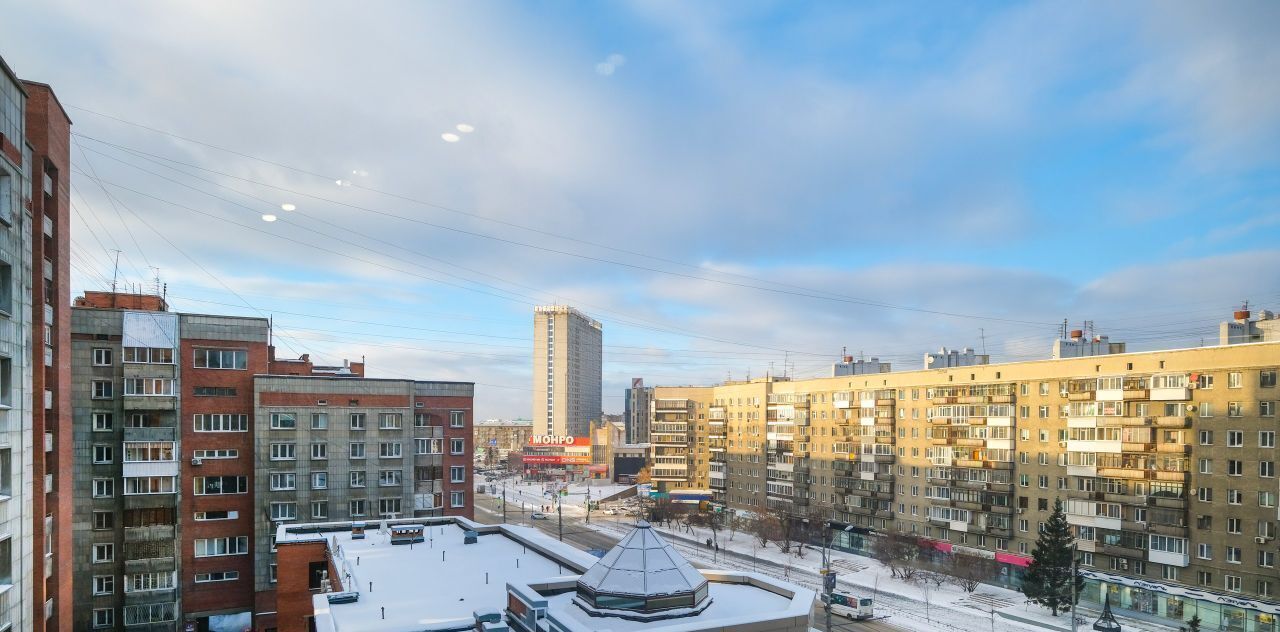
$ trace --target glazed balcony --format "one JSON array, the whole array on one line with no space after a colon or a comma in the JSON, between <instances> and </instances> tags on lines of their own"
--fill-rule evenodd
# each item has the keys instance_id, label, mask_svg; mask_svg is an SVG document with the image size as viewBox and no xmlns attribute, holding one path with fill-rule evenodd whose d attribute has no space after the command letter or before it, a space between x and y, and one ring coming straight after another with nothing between
<instances>
[{"instance_id":1,"label":"glazed balcony","mask_svg":"<svg viewBox=\"0 0 1280 632\"><path fill-rule=\"evenodd\" d=\"M1191 426L1191 416L1160 416L1155 418L1155 426L1159 428L1187 428Z\"/></svg>"},{"instance_id":2,"label":"glazed balcony","mask_svg":"<svg viewBox=\"0 0 1280 632\"><path fill-rule=\"evenodd\" d=\"M1147 498L1147 505L1160 508L1179 509L1185 510L1187 507L1187 499L1182 497L1162 496L1149 495Z\"/></svg>"}]
</instances>

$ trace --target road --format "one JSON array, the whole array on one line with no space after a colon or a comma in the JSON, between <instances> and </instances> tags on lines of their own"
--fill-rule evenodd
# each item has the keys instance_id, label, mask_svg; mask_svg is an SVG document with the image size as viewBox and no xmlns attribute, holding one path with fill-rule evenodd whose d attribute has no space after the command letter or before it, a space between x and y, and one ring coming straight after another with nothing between
<instances>
[{"instance_id":1,"label":"road","mask_svg":"<svg viewBox=\"0 0 1280 632\"><path fill-rule=\"evenodd\" d=\"M586 528L581 518L571 518L566 515L563 522L564 541L584 550L594 549L609 550L619 541L619 537ZM860 622L833 615L832 632L901 632L901 628L882 620ZM478 522L493 524L502 523L501 499L478 493L475 498L475 517ZM535 527L554 538L558 536L558 523L556 514L550 514L551 520L529 520L529 512L513 511L509 503L507 514L507 523ZM825 630L825 614L816 602L810 624L817 630ZM762 567L777 566L776 571L781 572L781 567L767 560L757 560ZM709 564L690 559L691 564L698 568L709 568ZM613 520L612 517L601 515L597 519Z\"/></svg>"}]
</instances>

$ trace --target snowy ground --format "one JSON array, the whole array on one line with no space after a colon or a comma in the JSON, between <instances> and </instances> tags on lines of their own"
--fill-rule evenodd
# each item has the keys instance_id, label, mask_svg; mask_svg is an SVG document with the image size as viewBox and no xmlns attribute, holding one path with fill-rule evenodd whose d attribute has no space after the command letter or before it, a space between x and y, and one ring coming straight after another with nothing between
<instances>
[{"instance_id":1,"label":"snowy ground","mask_svg":"<svg viewBox=\"0 0 1280 632\"><path fill-rule=\"evenodd\" d=\"M878 616L890 616L887 622L905 629L923 632L954 631L1025 632L1029 630L1070 630L1070 615L1050 616L1044 608L1028 604L1020 592L984 584L971 594L947 583L940 587L910 583L891 577L889 570L871 558L832 551L832 569L838 573L840 590L851 594L873 596ZM821 550L806 548L803 557L782 553L773 542L762 548L750 534L738 532L731 541L729 531L721 530L718 538L722 551L718 554L706 547L705 542L711 535L709 530L695 528L691 531L673 525L673 529L657 528L681 553L704 566L760 572L820 590ZM1116 615L1126 631L1172 632L1177 628L1161 626ZM617 535L624 535L630 528L624 521L593 521L588 528ZM1096 611L1080 608L1081 629L1090 629L1098 615Z\"/></svg>"},{"instance_id":2,"label":"snowy ground","mask_svg":"<svg viewBox=\"0 0 1280 632\"><path fill-rule=\"evenodd\" d=\"M559 484L529 483L520 483L508 478L505 488L509 511L520 509L522 503L526 511L556 511L555 502L548 490L559 489ZM575 483L569 486L569 495L562 498L564 505L563 509L566 516L585 516L587 499L597 500L617 494L634 486L602 482L583 483ZM494 486L495 496L500 497L505 493L502 481L488 484Z\"/></svg>"}]
</instances>

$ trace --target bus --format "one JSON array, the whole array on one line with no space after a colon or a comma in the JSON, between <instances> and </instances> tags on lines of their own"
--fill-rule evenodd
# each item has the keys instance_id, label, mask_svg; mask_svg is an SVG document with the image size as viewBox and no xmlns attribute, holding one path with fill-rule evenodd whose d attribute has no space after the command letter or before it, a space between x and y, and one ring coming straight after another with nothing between
<instances>
[{"instance_id":1,"label":"bus","mask_svg":"<svg viewBox=\"0 0 1280 632\"><path fill-rule=\"evenodd\" d=\"M831 609L832 613L847 617L856 620L869 619L873 617L873 600L869 598L859 598L842 592L835 592L830 595ZM828 595L822 594L819 600L826 606L828 599Z\"/></svg>"}]
</instances>

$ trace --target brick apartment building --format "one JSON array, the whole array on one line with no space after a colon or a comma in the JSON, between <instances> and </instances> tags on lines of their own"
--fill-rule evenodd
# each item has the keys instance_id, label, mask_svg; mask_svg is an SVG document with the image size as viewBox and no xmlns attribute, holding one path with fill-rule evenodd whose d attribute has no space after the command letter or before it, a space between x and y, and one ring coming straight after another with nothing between
<instances>
[{"instance_id":1,"label":"brick apartment building","mask_svg":"<svg viewBox=\"0 0 1280 632\"><path fill-rule=\"evenodd\" d=\"M71 479L58 473L69 466L71 445L69 407L69 162L70 120L49 85L19 79L0 58L0 319L0 402L5 406L0 415L0 495L0 575L0 625L35 631L65 627L71 613Z\"/></svg>"},{"instance_id":2,"label":"brick apartment building","mask_svg":"<svg viewBox=\"0 0 1280 632\"><path fill-rule=\"evenodd\" d=\"M470 462L469 454L447 455L453 436L464 438L460 449L470 451L471 384L364 379L362 362L336 367L316 366L309 358L275 359L266 318L171 313L161 297L87 291L72 311L76 523L87 526L75 535L75 629L176 630L191 623L198 630L272 629L275 609L269 550L275 525L289 516L267 514L280 495L269 490L281 467L269 467L272 440L280 441L282 421L292 415L309 451L312 441L331 445L335 455L352 449L334 436L322 439L316 419L350 413L358 400L373 425L367 433L381 444L399 444L400 515L472 515L466 482L449 484L443 475L454 462ZM322 488L343 496L344 506L333 514L347 517L351 460L302 458L292 501L310 511ZM390 487L372 485L370 519L378 518L376 505L395 496ZM400 434L379 428L383 415L395 411L404 420ZM388 459L370 458L383 467L368 474L373 481L389 468L395 448L387 448ZM392 383L400 390L390 399L365 394L387 390ZM416 437L427 439L427 452L420 455ZM312 490L313 481L324 481L326 486Z\"/></svg>"}]
</instances>

